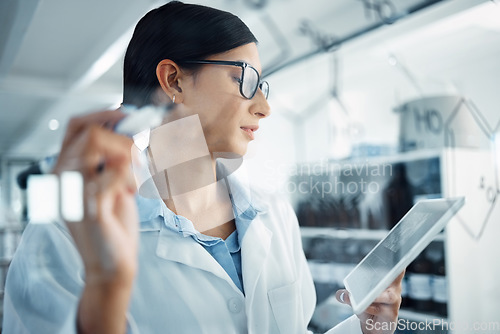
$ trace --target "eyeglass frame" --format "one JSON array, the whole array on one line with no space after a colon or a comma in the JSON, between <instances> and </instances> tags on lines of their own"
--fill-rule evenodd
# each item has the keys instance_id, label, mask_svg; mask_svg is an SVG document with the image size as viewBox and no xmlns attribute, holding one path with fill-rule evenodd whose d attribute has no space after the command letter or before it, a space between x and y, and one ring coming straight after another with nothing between
<instances>
[{"instance_id":1,"label":"eyeglass frame","mask_svg":"<svg viewBox=\"0 0 500 334\"><path fill-rule=\"evenodd\" d=\"M234 61L212 60L182 60L177 63L192 64L217 65L221 65L232 66L240 67L242 70L241 77L239 82L240 94L245 98L249 100L253 98L257 92L258 88L262 90L262 84L266 84L268 89L267 90L267 94L264 94L266 101L269 95L269 84L266 80L261 80L259 72L251 65L245 62L239 61ZM248 67L253 69L257 75L257 83L256 88L250 97L245 96L243 92L243 85L245 69Z\"/></svg>"}]
</instances>

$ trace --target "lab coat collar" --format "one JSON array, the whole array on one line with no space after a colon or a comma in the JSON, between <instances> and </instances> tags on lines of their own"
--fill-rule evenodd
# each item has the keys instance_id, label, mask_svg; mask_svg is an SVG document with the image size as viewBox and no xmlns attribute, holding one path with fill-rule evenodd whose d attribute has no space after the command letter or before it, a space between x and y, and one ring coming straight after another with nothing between
<instances>
[{"instance_id":1,"label":"lab coat collar","mask_svg":"<svg viewBox=\"0 0 500 334\"><path fill-rule=\"evenodd\" d=\"M249 227L246 233L246 237L242 241L241 246L242 268L243 286L244 286L247 298L247 303L252 303L253 298L256 286L270 251L271 242L273 234L265 225L263 219L263 215L258 215Z\"/></svg>"},{"instance_id":2,"label":"lab coat collar","mask_svg":"<svg viewBox=\"0 0 500 334\"><path fill-rule=\"evenodd\" d=\"M182 238L175 232L163 225L160 229L156 252L157 256L166 260L175 262L212 273L216 276L225 280L232 286L235 291L241 293L225 270L219 264L202 246L192 238Z\"/></svg>"},{"instance_id":3,"label":"lab coat collar","mask_svg":"<svg viewBox=\"0 0 500 334\"><path fill-rule=\"evenodd\" d=\"M156 255L166 260L175 262L212 273L216 276L225 280L230 284L237 293L242 294L240 290L234 283L230 277L226 272L208 252L197 242L192 238L180 238L176 232L163 225L161 225L156 252ZM246 296L251 299L253 295L264 265L269 254L272 236L272 232L266 227L260 215L259 214L247 229L246 236L241 243L243 284L245 288Z\"/></svg>"},{"instance_id":4,"label":"lab coat collar","mask_svg":"<svg viewBox=\"0 0 500 334\"><path fill-rule=\"evenodd\" d=\"M196 231L190 221L183 217L175 214L168 209L161 198L146 198L136 194L141 231L159 231L156 255L163 259L180 263L209 272L227 281L237 293L242 294L241 290L236 286L230 277L215 259L205 250L201 244L207 244L220 241L221 239L204 235ZM256 285L266 258L269 253L272 234L264 224L260 216L267 211L267 206L251 188L246 169L243 164L236 170L224 176L229 190L229 195L232 203L238 234L238 240L242 255L242 271L245 289L247 296L253 295ZM183 237L179 238L179 232Z\"/></svg>"}]
</instances>

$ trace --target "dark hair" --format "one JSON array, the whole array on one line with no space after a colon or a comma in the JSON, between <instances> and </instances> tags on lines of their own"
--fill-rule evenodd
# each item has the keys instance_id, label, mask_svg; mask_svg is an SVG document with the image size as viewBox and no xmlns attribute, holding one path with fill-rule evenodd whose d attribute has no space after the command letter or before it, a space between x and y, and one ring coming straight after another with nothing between
<instances>
[{"instance_id":1,"label":"dark hair","mask_svg":"<svg viewBox=\"0 0 500 334\"><path fill-rule=\"evenodd\" d=\"M157 64L164 59L170 59L175 61L204 59L209 56L231 50L237 47L257 41L255 37L246 25L236 16L228 12L204 6L184 3L177 1L172 1L147 13L138 23L125 55L123 73L124 82L123 103L136 105L140 107L151 103L152 95L159 85L156 75ZM182 64L183 68L195 70L197 66Z\"/></svg>"}]
</instances>

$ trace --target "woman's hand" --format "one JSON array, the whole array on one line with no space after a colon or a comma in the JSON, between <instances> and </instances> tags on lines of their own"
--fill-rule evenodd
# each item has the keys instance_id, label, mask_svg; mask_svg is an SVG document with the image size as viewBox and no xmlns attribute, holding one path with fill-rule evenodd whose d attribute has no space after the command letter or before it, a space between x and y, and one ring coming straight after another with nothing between
<instances>
[{"instance_id":1,"label":"woman's hand","mask_svg":"<svg viewBox=\"0 0 500 334\"><path fill-rule=\"evenodd\" d=\"M401 283L405 273L404 270L385 291L361 314L357 315L361 323L362 332L365 334L381 334L394 333L397 327L397 322L398 314L401 303ZM346 304L351 305L348 291L344 289L336 291L336 299L340 302Z\"/></svg>"},{"instance_id":2,"label":"woman's hand","mask_svg":"<svg viewBox=\"0 0 500 334\"><path fill-rule=\"evenodd\" d=\"M78 319L80 332L103 333L119 333L125 330L125 316L137 267L138 229L138 215L134 197L135 185L131 171L131 148L134 141L124 136L118 135L102 126L112 126L125 115L117 111L105 111L72 119L69 124L58 160L53 172L59 175L65 171L79 171L84 179L84 221L66 223L84 263L85 271L85 287L80 301Z\"/></svg>"}]
</instances>

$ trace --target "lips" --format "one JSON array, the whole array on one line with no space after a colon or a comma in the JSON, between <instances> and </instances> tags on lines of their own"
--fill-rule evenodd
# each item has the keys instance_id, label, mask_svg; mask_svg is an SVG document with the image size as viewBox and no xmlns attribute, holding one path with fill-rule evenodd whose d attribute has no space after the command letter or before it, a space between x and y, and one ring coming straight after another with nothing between
<instances>
[{"instance_id":1,"label":"lips","mask_svg":"<svg viewBox=\"0 0 500 334\"><path fill-rule=\"evenodd\" d=\"M250 138L251 140L255 139L255 137L254 132L258 130L259 126L257 125L247 125L249 126L244 126L240 127Z\"/></svg>"}]
</instances>

